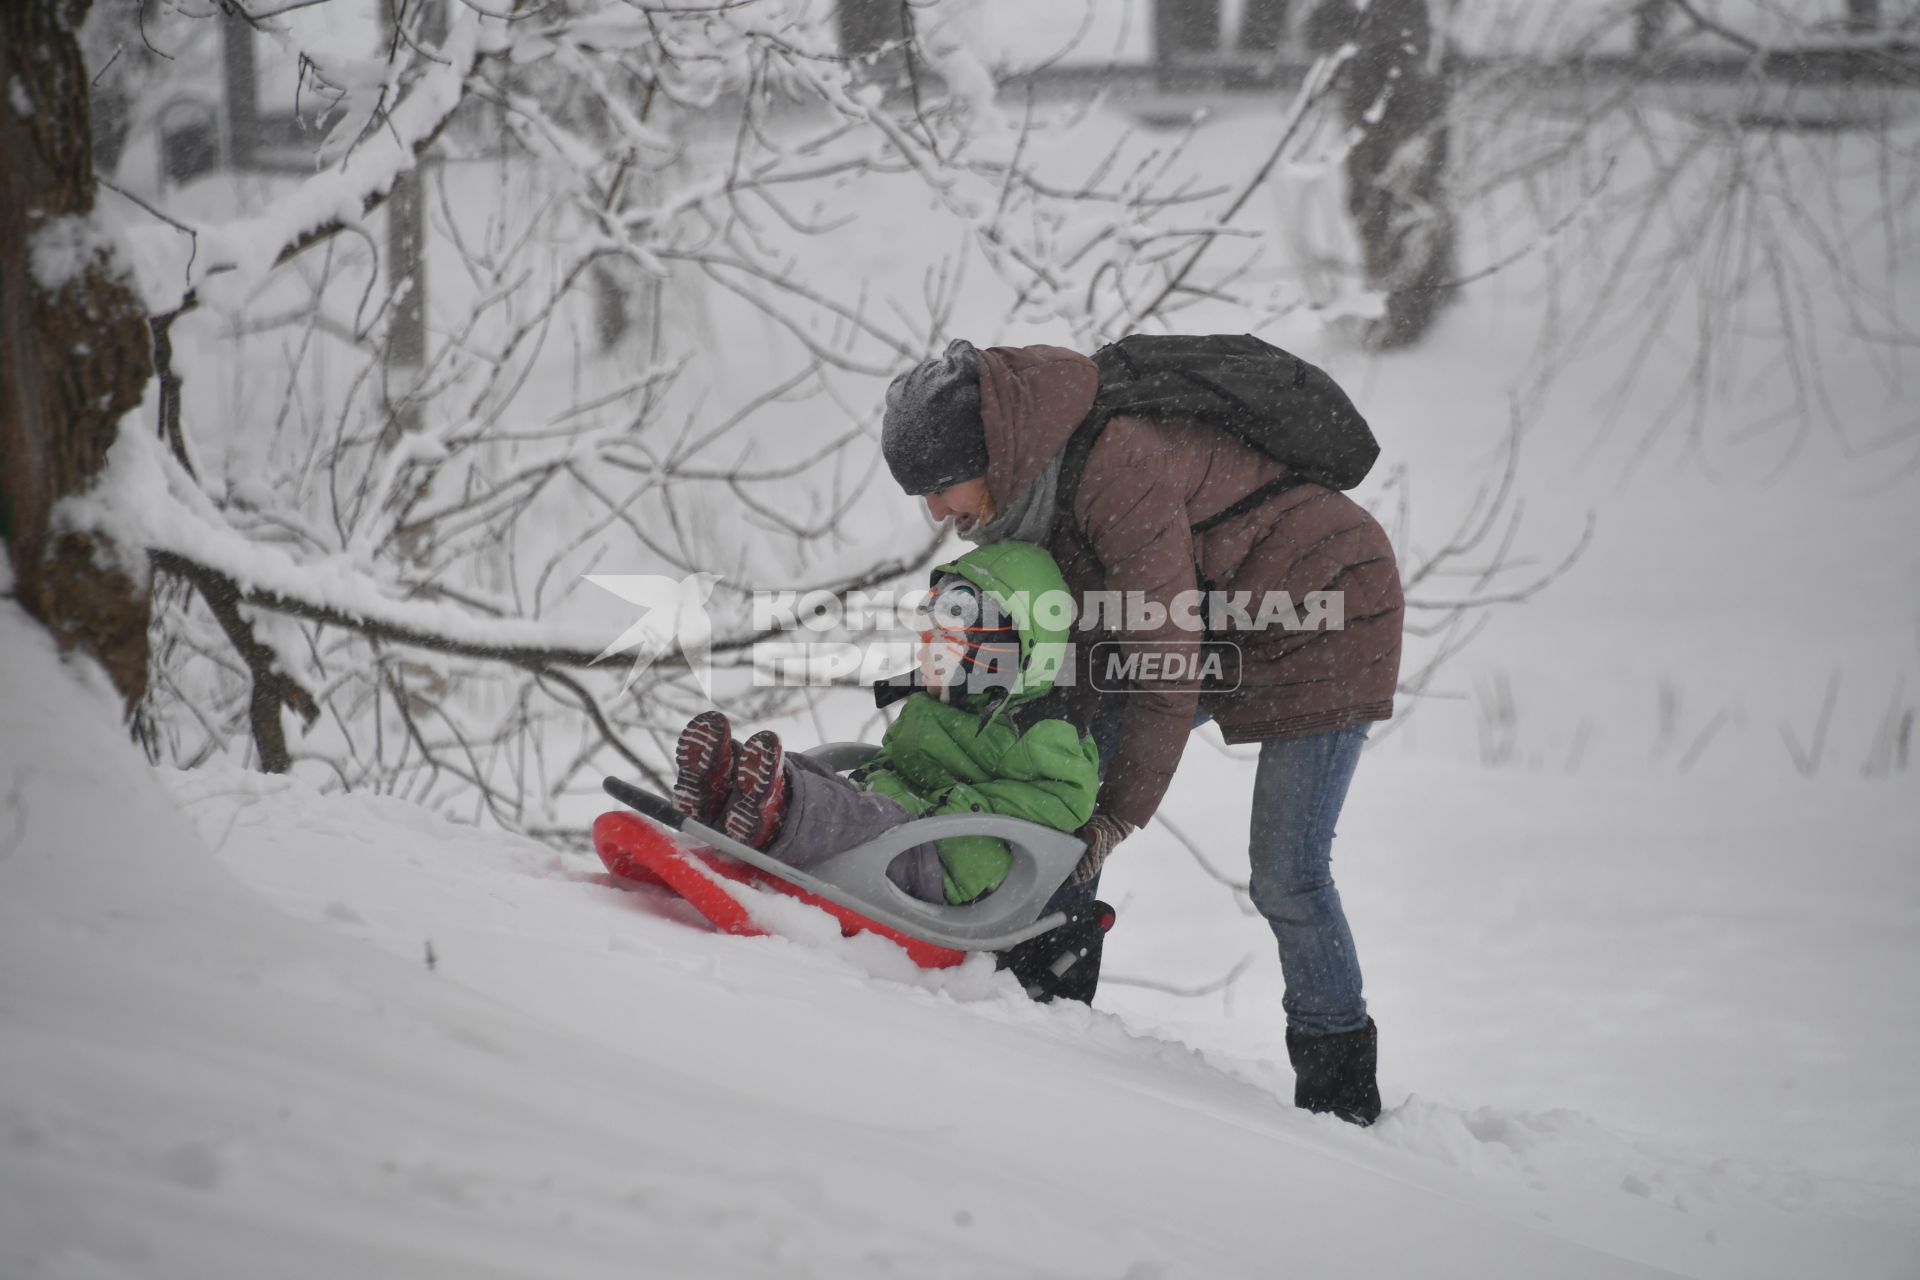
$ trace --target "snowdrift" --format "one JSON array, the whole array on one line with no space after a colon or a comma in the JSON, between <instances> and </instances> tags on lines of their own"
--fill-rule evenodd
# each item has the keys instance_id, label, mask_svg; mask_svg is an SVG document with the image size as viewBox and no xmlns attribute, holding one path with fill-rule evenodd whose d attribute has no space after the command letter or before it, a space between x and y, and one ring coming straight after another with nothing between
<instances>
[{"instance_id":1,"label":"snowdrift","mask_svg":"<svg viewBox=\"0 0 1920 1280\"><path fill-rule=\"evenodd\" d=\"M1494 1177L1468 1147L1581 1153L1595 1142L1551 1118L1468 1116L1415 1103L1369 1134L1290 1110L1284 1070L1216 1064L1093 1010L1032 1006L982 962L926 973L876 938L731 939L692 928L664 896L619 889L578 857L444 823L396 799L323 797L291 781L228 773L156 776L123 739L103 680L59 658L11 607L0 615L0 795L0 1080L0 1274L15 1276L984 1276L1523 1275L1790 1274L1819 1258L1840 1274L1895 1274L1903 1236L1789 1218L1748 1197L1677 1209L1632 1191Z\"/></svg>"}]
</instances>

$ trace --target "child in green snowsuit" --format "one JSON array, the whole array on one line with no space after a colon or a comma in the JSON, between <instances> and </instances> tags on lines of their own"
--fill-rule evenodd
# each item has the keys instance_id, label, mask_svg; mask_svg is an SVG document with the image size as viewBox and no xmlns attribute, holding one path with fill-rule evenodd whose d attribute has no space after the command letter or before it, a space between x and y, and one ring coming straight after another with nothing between
<instances>
[{"instance_id":1,"label":"child in green snowsuit","mask_svg":"<svg viewBox=\"0 0 1920 1280\"><path fill-rule=\"evenodd\" d=\"M708 711L690 722L677 745L674 802L683 811L793 866L804 867L922 815L994 813L1072 832L1092 815L1099 784L1097 751L1090 735L1036 705L1051 689L1065 659L1072 613L1067 588L1051 555L1031 542L1005 541L978 548L935 570L919 678L874 758L844 779L800 755L787 755L775 733L764 730L738 745L724 714ZM1007 844L993 837L967 835L918 846L896 857L887 873L908 894L932 902L967 903L996 889L1012 866Z\"/></svg>"}]
</instances>

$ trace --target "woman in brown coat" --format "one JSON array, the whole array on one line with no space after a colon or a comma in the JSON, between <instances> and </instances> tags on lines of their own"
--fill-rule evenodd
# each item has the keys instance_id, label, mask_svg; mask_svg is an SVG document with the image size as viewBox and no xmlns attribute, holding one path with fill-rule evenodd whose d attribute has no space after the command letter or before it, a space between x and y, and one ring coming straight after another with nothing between
<instances>
[{"instance_id":1,"label":"woman in brown coat","mask_svg":"<svg viewBox=\"0 0 1920 1280\"><path fill-rule=\"evenodd\" d=\"M1122 682L1125 694L1083 702L1081 716L1100 742L1104 778L1097 813L1082 831L1089 850L1061 902L1091 899L1105 857L1157 810L1195 724L1213 718L1229 743L1261 743L1251 830L1251 895L1276 935L1286 984L1287 1043L1297 1076L1296 1104L1365 1124L1377 1117L1376 1030L1366 1011L1355 947L1329 867L1333 830L1370 723L1392 716L1404 610L1398 571L1387 535L1367 511L1336 490L1290 479L1287 466L1214 426L1119 416L1101 429L1077 477L1065 476L1069 442L1094 405L1100 373L1088 357L1054 346L984 349L957 342L894 381L888 394L882 449L896 481L970 542L1027 539L1052 551L1080 604L1081 652L1075 692L1084 699ZM1208 679L1201 656L1221 652L1229 645L1226 679Z\"/></svg>"}]
</instances>

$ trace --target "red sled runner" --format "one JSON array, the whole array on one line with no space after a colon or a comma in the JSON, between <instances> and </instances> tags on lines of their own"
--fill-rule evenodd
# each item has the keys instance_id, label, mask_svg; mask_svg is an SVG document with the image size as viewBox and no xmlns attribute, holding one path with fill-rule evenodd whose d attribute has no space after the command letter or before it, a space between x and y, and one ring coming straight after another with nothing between
<instances>
[{"instance_id":1,"label":"red sled runner","mask_svg":"<svg viewBox=\"0 0 1920 1280\"><path fill-rule=\"evenodd\" d=\"M874 931L897 943L922 968L946 968L964 961L969 952L928 943L709 848L682 845L665 831L633 813L615 811L602 814L593 824L594 847L611 873L621 878L669 887L723 933L739 936L763 936L768 932L755 923L748 909L728 886L738 884L784 893L829 913L841 922L843 935Z\"/></svg>"},{"instance_id":2,"label":"red sled runner","mask_svg":"<svg viewBox=\"0 0 1920 1280\"><path fill-rule=\"evenodd\" d=\"M1106 903L1090 902L1043 914L1050 899L1077 863L1083 847L1075 836L997 815L951 815L915 820L801 872L680 814L666 799L610 777L606 792L638 812L612 811L594 820L594 847L610 872L620 879L669 887L723 933L756 937L769 932L753 919L749 886L794 897L835 917L845 936L867 931L890 939L922 968L951 968L973 951L990 951L1036 1000L1071 999L1090 1001L1097 981L1101 943L1115 916ZM1015 859L1002 887L975 903L959 906L921 902L905 894L885 876L886 865L897 854L927 840L981 833L1006 839ZM812 753L840 769L872 750L859 744L837 744Z\"/></svg>"}]
</instances>

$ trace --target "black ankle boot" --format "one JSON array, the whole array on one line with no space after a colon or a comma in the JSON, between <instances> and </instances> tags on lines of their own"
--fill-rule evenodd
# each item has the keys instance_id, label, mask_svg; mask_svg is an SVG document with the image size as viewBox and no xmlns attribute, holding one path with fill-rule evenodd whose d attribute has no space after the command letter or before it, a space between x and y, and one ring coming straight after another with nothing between
<instances>
[{"instance_id":1,"label":"black ankle boot","mask_svg":"<svg viewBox=\"0 0 1920 1280\"><path fill-rule=\"evenodd\" d=\"M1331 1113L1348 1122L1365 1127L1377 1120L1382 1107L1376 1079L1377 1055L1377 1029L1370 1017L1364 1029L1324 1036L1304 1036L1289 1029L1285 1040L1296 1077L1295 1106L1317 1113Z\"/></svg>"}]
</instances>

